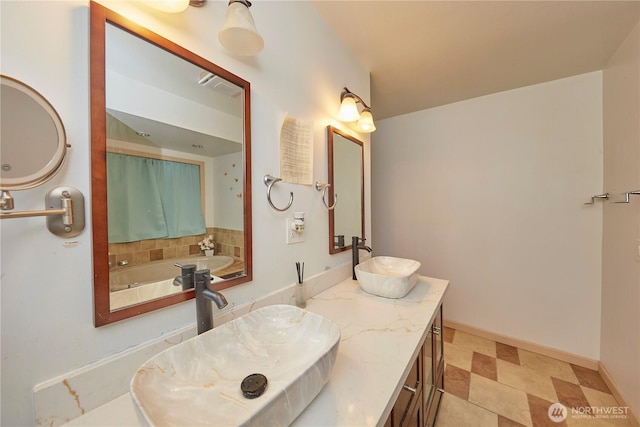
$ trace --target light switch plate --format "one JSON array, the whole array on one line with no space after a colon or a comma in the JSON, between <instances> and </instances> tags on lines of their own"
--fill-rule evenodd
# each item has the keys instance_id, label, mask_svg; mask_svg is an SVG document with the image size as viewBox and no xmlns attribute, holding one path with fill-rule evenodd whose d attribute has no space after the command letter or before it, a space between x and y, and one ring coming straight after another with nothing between
<instances>
[{"instance_id":1,"label":"light switch plate","mask_svg":"<svg viewBox=\"0 0 640 427\"><path fill-rule=\"evenodd\" d=\"M293 230L292 227L294 220L293 218L287 218L286 225L286 234L287 244L289 244L300 243L304 241L304 231L303 233L299 233Z\"/></svg>"}]
</instances>

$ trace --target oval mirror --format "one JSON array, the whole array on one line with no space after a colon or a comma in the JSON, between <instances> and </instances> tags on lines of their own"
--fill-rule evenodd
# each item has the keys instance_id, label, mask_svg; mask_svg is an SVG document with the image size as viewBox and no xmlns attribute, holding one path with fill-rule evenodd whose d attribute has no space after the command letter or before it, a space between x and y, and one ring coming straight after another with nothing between
<instances>
[{"instance_id":1,"label":"oval mirror","mask_svg":"<svg viewBox=\"0 0 640 427\"><path fill-rule=\"evenodd\" d=\"M48 101L39 93L24 83L4 75L0 75L0 144L0 190L24 190L40 185L50 179L60 168L64 160L67 149L64 126L58 114ZM25 156L27 146L29 155Z\"/></svg>"},{"instance_id":2,"label":"oval mirror","mask_svg":"<svg viewBox=\"0 0 640 427\"><path fill-rule=\"evenodd\" d=\"M100 326L194 298L194 288L181 278L181 266L195 265L197 269L209 269L213 279L211 288L219 290L250 281L252 277L251 241L250 86L248 82L174 43L91 1L92 198L95 326Z\"/></svg>"}]
</instances>

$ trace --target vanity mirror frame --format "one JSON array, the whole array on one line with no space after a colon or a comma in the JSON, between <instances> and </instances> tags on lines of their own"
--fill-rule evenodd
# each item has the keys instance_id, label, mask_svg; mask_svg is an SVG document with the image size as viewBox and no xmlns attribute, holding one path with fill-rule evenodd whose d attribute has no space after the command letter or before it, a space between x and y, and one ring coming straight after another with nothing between
<instances>
[{"instance_id":1,"label":"vanity mirror frame","mask_svg":"<svg viewBox=\"0 0 640 427\"><path fill-rule=\"evenodd\" d=\"M328 157L328 183L330 183L328 200L335 200L335 186L334 143L334 133L360 146L360 157L359 161L360 173L360 192L361 208L360 213L361 235L358 237L365 238L365 218L364 205L365 201L364 188L364 144L363 142L333 126L329 125L327 129ZM334 210L329 210L329 254L335 254L346 251L351 250L352 245L350 244L340 247L336 247L334 238L335 234L335 210L341 206L339 202ZM345 195L339 195L339 199L345 199ZM344 236L350 242L352 236Z\"/></svg>"},{"instance_id":2,"label":"vanity mirror frame","mask_svg":"<svg viewBox=\"0 0 640 427\"><path fill-rule=\"evenodd\" d=\"M105 53L107 24L113 25L166 51L221 77L242 88L243 106L243 191L244 275L219 282L212 286L216 291L252 281L252 244L251 163L250 83L173 42L94 2L90 2L90 70L91 128L91 164L94 294L94 325L98 327L169 306L194 298L195 294L193 289L111 311L110 304L107 216L107 174L106 163L107 141L106 108L106 62ZM179 275L178 268L175 275Z\"/></svg>"}]
</instances>

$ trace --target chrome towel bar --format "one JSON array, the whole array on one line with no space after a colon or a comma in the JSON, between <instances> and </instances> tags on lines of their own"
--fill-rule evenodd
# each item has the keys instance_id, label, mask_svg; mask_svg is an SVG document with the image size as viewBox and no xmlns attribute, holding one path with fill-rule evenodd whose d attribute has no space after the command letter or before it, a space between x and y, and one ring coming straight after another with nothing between
<instances>
[{"instance_id":1,"label":"chrome towel bar","mask_svg":"<svg viewBox=\"0 0 640 427\"><path fill-rule=\"evenodd\" d=\"M609 197L609 193L605 193L603 194L595 195L591 197L591 201L590 202L586 202L583 204L588 205L592 205L594 204L596 199L601 200L608 199Z\"/></svg>"},{"instance_id":2,"label":"chrome towel bar","mask_svg":"<svg viewBox=\"0 0 640 427\"><path fill-rule=\"evenodd\" d=\"M617 201L614 203L629 203L630 201L630 195L640 195L640 190L636 190L638 191L631 191L623 193L625 196L625 200L623 201Z\"/></svg>"}]
</instances>

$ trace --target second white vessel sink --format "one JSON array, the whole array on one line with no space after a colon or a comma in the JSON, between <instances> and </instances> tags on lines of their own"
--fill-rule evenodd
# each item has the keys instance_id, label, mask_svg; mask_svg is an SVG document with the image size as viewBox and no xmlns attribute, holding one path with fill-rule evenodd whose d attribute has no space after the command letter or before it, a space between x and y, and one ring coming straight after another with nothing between
<instances>
[{"instance_id":1,"label":"second white vessel sink","mask_svg":"<svg viewBox=\"0 0 640 427\"><path fill-rule=\"evenodd\" d=\"M316 396L327 382L336 358L341 333L337 325L326 318L296 307L287 305L275 305L258 309L166 350L151 358L138 369L131 382L131 394L140 419L147 425L170 426L285 426L290 424ZM246 398L240 386L244 379L255 373L264 375L268 383L262 395Z\"/></svg>"},{"instance_id":2,"label":"second white vessel sink","mask_svg":"<svg viewBox=\"0 0 640 427\"><path fill-rule=\"evenodd\" d=\"M418 271L421 265L418 261L407 259L384 256L377 256L355 266L355 271L360 287L366 292L375 295L393 299L401 298L408 294L413 288L417 282L418 278Z\"/></svg>"}]
</instances>

